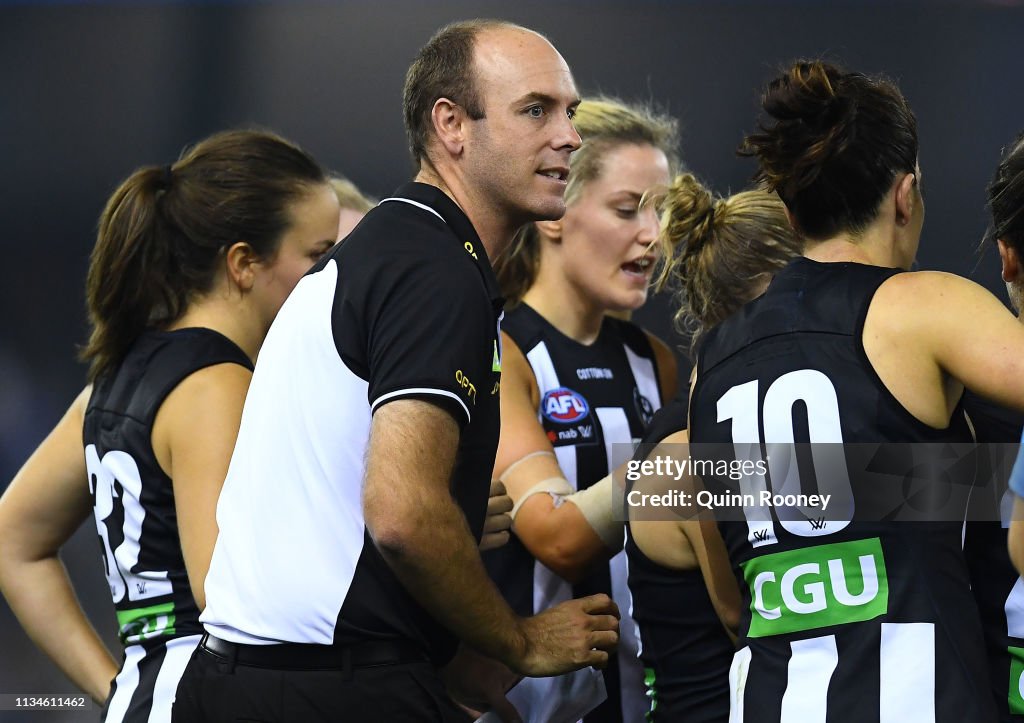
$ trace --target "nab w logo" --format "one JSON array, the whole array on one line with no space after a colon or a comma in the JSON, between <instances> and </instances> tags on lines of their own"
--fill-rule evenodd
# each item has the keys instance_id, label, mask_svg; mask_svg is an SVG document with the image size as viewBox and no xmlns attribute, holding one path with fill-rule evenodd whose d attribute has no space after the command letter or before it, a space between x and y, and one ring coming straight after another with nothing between
<instances>
[{"instance_id":1,"label":"nab w logo","mask_svg":"<svg viewBox=\"0 0 1024 723\"><path fill-rule=\"evenodd\" d=\"M545 393L540 406L542 415L550 421L563 424L570 424L584 419L589 413L589 406L584 398L578 393L565 387L560 387Z\"/></svg>"},{"instance_id":2,"label":"nab w logo","mask_svg":"<svg viewBox=\"0 0 1024 723\"><path fill-rule=\"evenodd\" d=\"M815 518L817 519L812 518L807 521L811 524L810 525L813 530L823 530L826 526L826 521L824 517Z\"/></svg>"}]
</instances>

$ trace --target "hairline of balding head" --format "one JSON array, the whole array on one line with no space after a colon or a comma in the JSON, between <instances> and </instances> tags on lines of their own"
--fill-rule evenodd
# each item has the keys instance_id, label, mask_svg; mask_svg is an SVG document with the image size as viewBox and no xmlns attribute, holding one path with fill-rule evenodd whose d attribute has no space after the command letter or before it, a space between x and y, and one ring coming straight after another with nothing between
<instances>
[{"instance_id":1,"label":"hairline of balding head","mask_svg":"<svg viewBox=\"0 0 1024 723\"><path fill-rule=\"evenodd\" d=\"M485 116L477 85L475 57L476 42L481 35L497 30L516 30L535 35L548 40L543 34L510 21L490 18L479 18L453 22L440 29L420 50L408 69L403 90L403 117L413 163L419 169L425 159L429 161L428 151L433 129L431 114L434 105L440 98L445 98L463 107L470 118L478 120Z\"/></svg>"}]
</instances>

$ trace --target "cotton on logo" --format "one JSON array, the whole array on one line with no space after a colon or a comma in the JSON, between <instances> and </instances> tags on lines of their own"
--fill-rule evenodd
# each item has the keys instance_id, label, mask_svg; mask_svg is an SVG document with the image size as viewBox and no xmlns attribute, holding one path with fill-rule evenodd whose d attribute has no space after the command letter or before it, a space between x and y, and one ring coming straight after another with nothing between
<instances>
[{"instance_id":1,"label":"cotton on logo","mask_svg":"<svg viewBox=\"0 0 1024 723\"><path fill-rule=\"evenodd\" d=\"M546 392L541 402L541 410L544 417L553 422L565 424L573 423L583 419L589 414L589 407L585 399L579 394L568 388L560 387Z\"/></svg>"}]
</instances>

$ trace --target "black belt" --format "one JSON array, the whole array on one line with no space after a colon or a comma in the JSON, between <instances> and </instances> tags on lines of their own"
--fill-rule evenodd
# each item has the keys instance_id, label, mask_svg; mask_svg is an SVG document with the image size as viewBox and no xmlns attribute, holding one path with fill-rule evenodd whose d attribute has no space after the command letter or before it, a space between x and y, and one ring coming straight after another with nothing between
<instances>
[{"instance_id":1,"label":"black belt","mask_svg":"<svg viewBox=\"0 0 1024 723\"><path fill-rule=\"evenodd\" d=\"M383 666L428 660L420 648L408 642L396 640L363 641L346 646L290 643L264 645L236 644L205 634L199 646L207 652L232 664L279 669L315 670L332 669L347 670L353 668Z\"/></svg>"}]
</instances>

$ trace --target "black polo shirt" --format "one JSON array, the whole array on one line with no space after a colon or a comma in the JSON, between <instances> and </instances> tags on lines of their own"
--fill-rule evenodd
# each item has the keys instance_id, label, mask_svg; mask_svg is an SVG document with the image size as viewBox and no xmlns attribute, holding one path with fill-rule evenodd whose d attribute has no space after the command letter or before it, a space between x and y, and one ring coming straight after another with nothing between
<instances>
[{"instance_id":1,"label":"black polo shirt","mask_svg":"<svg viewBox=\"0 0 1024 723\"><path fill-rule=\"evenodd\" d=\"M485 250L468 218L450 198L433 186L410 182L370 212L347 238L304 277L279 313L262 348L247 399L238 441L218 509L220 533L206 586L208 605L201 619L213 635L237 642L345 643L372 638L404 637L422 644L439 663L451 655L456 641L407 592L378 553L365 528L361 501L366 449L373 412L394 399L419 398L444 408L461 424L461 433L451 487L475 537L481 535L499 430L500 324L503 302Z\"/></svg>"}]
</instances>

